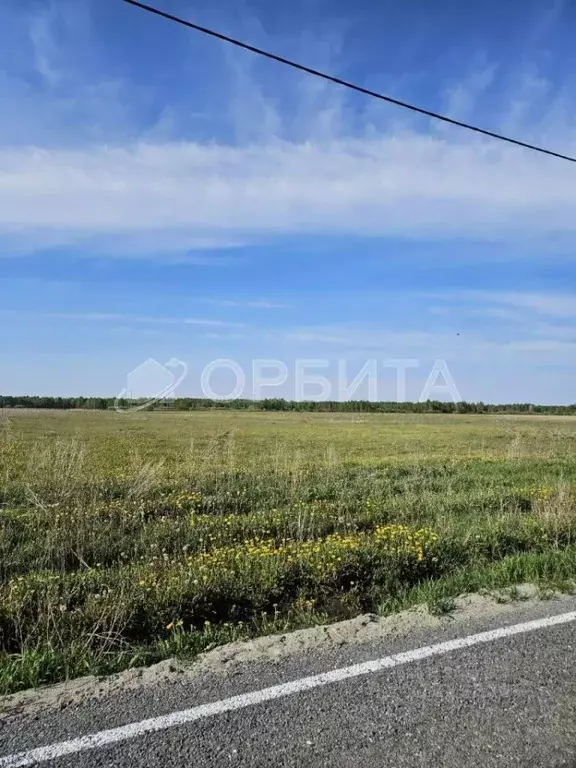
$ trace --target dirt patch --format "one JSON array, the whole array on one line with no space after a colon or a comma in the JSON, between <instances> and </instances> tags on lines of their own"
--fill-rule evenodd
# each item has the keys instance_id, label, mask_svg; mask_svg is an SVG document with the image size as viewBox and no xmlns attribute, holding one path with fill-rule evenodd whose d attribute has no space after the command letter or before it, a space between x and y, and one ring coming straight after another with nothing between
<instances>
[{"instance_id":1,"label":"dirt patch","mask_svg":"<svg viewBox=\"0 0 576 768\"><path fill-rule=\"evenodd\" d=\"M463 624L511 614L518 609L518 600L534 602L538 599L539 589L532 585L521 585L512 591L504 590L498 593L470 594L457 597L449 612L441 616L433 615L426 605L422 605L388 617L379 617L373 614L362 615L354 619L297 631L257 638L253 640L231 643L202 654L191 662L169 659L147 668L140 668L101 678L90 676L43 688L25 691L4 698L0 706L0 713L5 715L34 714L47 709L59 709L88 700L100 699L112 694L183 681L205 673L226 674L239 666L254 663L274 663L296 654L317 650L370 643L389 637L400 637L418 631L441 628L456 621Z\"/></svg>"}]
</instances>

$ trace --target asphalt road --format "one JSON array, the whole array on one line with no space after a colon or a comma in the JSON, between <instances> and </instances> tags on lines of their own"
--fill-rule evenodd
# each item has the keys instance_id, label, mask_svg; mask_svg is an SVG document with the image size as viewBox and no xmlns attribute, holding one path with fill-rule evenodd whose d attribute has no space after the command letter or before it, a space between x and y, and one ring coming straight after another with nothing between
<instances>
[{"instance_id":1,"label":"asphalt road","mask_svg":"<svg viewBox=\"0 0 576 768\"><path fill-rule=\"evenodd\" d=\"M86 749L42 763L48 766L156 768L160 766L347 766L403 768L407 766L533 766L537 768L576 767L576 620L565 622L419 658L417 653L404 663L214 715L92 749ZM437 630L383 639L377 643L305 653L277 664L253 664L232 674L204 675L178 683L111 695L100 701L81 702L62 711L4 717L0 734L0 766L17 766L2 757L153 718L341 668L498 628L576 611L576 599L520 605L514 614L477 619L473 624L449 623Z\"/></svg>"}]
</instances>

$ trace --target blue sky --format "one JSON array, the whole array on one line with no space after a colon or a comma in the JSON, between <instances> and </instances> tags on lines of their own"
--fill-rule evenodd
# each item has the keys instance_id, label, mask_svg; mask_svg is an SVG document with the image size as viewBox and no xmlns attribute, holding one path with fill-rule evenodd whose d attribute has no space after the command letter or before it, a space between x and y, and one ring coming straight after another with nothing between
<instances>
[{"instance_id":1,"label":"blue sky","mask_svg":"<svg viewBox=\"0 0 576 768\"><path fill-rule=\"evenodd\" d=\"M394 398L396 373L382 362L393 358L419 361L408 373L407 397L417 399L436 358L445 360L464 400L576 402L576 165L525 151L413 115L226 46L115 0L3 0L0 9L0 288L1 392L8 393L116 395L126 384L127 376L146 359L183 361L189 371L178 392L199 395L201 371L213 359L230 358L248 372L253 358L283 360L291 374L297 359L327 360L323 374L334 383L339 360L347 363L351 379L367 360L379 360L379 398ZM568 0L471 4L451 1L296 0L292 3L157 0L163 9L421 106L576 155L576 51L572 43L576 6ZM291 375L283 387L269 387L266 395L295 395ZM230 386L223 371L212 387L224 395Z\"/></svg>"}]
</instances>

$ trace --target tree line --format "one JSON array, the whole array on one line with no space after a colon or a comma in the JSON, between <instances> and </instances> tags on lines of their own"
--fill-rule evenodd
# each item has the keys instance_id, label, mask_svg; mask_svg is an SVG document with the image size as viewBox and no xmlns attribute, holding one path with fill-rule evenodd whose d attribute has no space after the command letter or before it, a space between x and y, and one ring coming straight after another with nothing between
<instances>
[{"instance_id":1,"label":"tree line","mask_svg":"<svg viewBox=\"0 0 576 768\"><path fill-rule=\"evenodd\" d=\"M0 408L22 408L71 410L75 409L100 410L139 408L150 410L196 411L201 410L238 410L316 412L404 413L525 414L564 415L576 415L576 404L564 405L541 405L530 403L516 403L494 404L479 402L456 402L429 400L422 402L373 401L360 400L340 401L297 401L275 398L260 400L239 399L231 400L216 400L205 398L185 398L167 399L149 403L145 400L134 400L99 397L69 397L0 395Z\"/></svg>"}]
</instances>

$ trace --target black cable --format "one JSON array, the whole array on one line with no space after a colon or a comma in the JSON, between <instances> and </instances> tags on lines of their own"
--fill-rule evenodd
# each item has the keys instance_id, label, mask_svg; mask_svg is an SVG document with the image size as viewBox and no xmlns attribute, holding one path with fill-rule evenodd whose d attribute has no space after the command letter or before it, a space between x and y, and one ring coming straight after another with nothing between
<instances>
[{"instance_id":1,"label":"black cable","mask_svg":"<svg viewBox=\"0 0 576 768\"><path fill-rule=\"evenodd\" d=\"M420 114L496 139L544 154L556 157L571 162L576 162L576 158L489 131L407 103L365 88L298 63L201 26L135 0L125 0L123 1L166 19L172 21L243 49L270 59L344 87Z\"/></svg>"}]
</instances>

